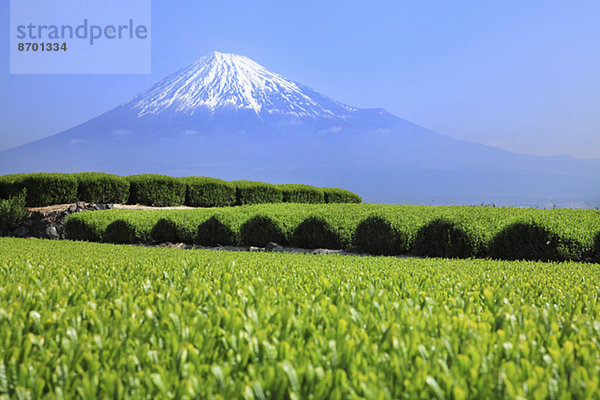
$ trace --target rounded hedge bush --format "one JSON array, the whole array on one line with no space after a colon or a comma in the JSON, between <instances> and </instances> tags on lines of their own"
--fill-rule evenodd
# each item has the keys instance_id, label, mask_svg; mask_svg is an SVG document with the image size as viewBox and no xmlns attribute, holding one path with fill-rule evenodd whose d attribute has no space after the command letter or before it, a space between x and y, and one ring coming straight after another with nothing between
<instances>
[{"instance_id":1,"label":"rounded hedge bush","mask_svg":"<svg viewBox=\"0 0 600 400\"><path fill-rule=\"evenodd\" d=\"M142 243L146 242L138 233L135 225L127 221L121 220L116 220L108 225L104 233L103 237L103 241L108 243L121 244L131 244Z\"/></svg>"},{"instance_id":2,"label":"rounded hedge bush","mask_svg":"<svg viewBox=\"0 0 600 400\"><path fill-rule=\"evenodd\" d=\"M275 186L282 190L283 198L283 202L288 203L302 203L318 204L326 202L323 190L314 186L299 184L279 184Z\"/></svg>"},{"instance_id":3,"label":"rounded hedge bush","mask_svg":"<svg viewBox=\"0 0 600 400\"><path fill-rule=\"evenodd\" d=\"M239 235L227 224L218 216L213 216L208 219L199 225L196 238L196 243L202 245L208 246L227 245L235 245L239 244Z\"/></svg>"},{"instance_id":4,"label":"rounded hedge bush","mask_svg":"<svg viewBox=\"0 0 600 400\"><path fill-rule=\"evenodd\" d=\"M299 224L294 230L292 237L292 245L303 248L319 248L338 249L342 248L341 242L341 238L324 218L314 216L306 219Z\"/></svg>"},{"instance_id":5,"label":"rounded hedge bush","mask_svg":"<svg viewBox=\"0 0 600 400\"><path fill-rule=\"evenodd\" d=\"M283 202L283 193L281 189L274 185L262 182L248 181L233 181L231 182L236 188L236 204L239 205L253 204L272 203L279 203Z\"/></svg>"},{"instance_id":6,"label":"rounded hedge bush","mask_svg":"<svg viewBox=\"0 0 600 400\"><path fill-rule=\"evenodd\" d=\"M439 218L428 223L419 229L415 237L414 246L414 253L419 256L434 257L459 258L466 258L475 256L478 250L477 243L477 238L471 233L453 221L443 218Z\"/></svg>"},{"instance_id":7,"label":"rounded hedge bush","mask_svg":"<svg viewBox=\"0 0 600 400\"><path fill-rule=\"evenodd\" d=\"M236 204L236 189L233 184L219 179L207 177L186 177L180 179L187 185L185 204L194 207L222 207Z\"/></svg>"},{"instance_id":8,"label":"rounded hedge bush","mask_svg":"<svg viewBox=\"0 0 600 400\"><path fill-rule=\"evenodd\" d=\"M126 203L129 196L129 182L125 179L119 176L105 173L88 172L73 174L78 180L78 199L82 201L94 203L115 203L119 204Z\"/></svg>"},{"instance_id":9,"label":"rounded hedge bush","mask_svg":"<svg viewBox=\"0 0 600 400\"><path fill-rule=\"evenodd\" d=\"M408 251L404 242L402 233L397 229L393 225L387 218L381 215L370 215L361 221L357 226L354 238L354 245L359 251L377 255L397 255Z\"/></svg>"},{"instance_id":10,"label":"rounded hedge bush","mask_svg":"<svg viewBox=\"0 0 600 400\"><path fill-rule=\"evenodd\" d=\"M182 242L181 233L177 226L174 222L164 218L160 218L153 227L150 233L150 236L153 242L162 243L168 242L175 243Z\"/></svg>"},{"instance_id":11,"label":"rounded hedge bush","mask_svg":"<svg viewBox=\"0 0 600 400\"><path fill-rule=\"evenodd\" d=\"M6 175L0 176L0 199L6 200L15 196L19 194L20 191L24 189L21 184L20 188L16 184L17 179L25 175L26 174L13 174L11 175Z\"/></svg>"},{"instance_id":12,"label":"rounded hedge bush","mask_svg":"<svg viewBox=\"0 0 600 400\"><path fill-rule=\"evenodd\" d=\"M259 215L252 217L244 223L243 223L240 229L240 238L242 243L246 245L258 246L262 247L271 241L280 244L287 244L286 236L283 229L275 220L268 216L264 215Z\"/></svg>"},{"instance_id":13,"label":"rounded hedge bush","mask_svg":"<svg viewBox=\"0 0 600 400\"><path fill-rule=\"evenodd\" d=\"M339 188L334 188L326 187L322 189L324 193L324 201L327 203L362 203L362 197L348 190Z\"/></svg>"},{"instance_id":14,"label":"rounded hedge bush","mask_svg":"<svg viewBox=\"0 0 600 400\"><path fill-rule=\"evenodd\" d=\"M64 225L65 229L65 235L66 239L73 240L96 242L102 241L102 233L93 226L80 219L71 218L67 218Z\"/></svg>"},{"instance_id":15,"label":"rounded hedge bush","mask_svg":"<svg viewBox=\"0 0 600 400\"><path fill-rule=\"evenodd\" d=\"M580 259L583 252L583 246L576 241L568 238L563 238L548 227L536 221L520 221L508 225L492 238L489 247L489 255L494 259L518 260L562 261L572 259Z\"/></svg>"},{"instance_id":16,"label":"rounded hedge bush","mask_svg":"<svg viewBox=\"0 0 600 400\"><path fill-rule=\"evenodd\" d=\"M77 201L77 195L78 183L77 178L70 174L48 173L32 173L30 174L19 174L3 176L0 180L0 188L2 192L2 196L6 198L11 197L26 189L27 193L26 198L26 207L41 207L56 204L72 203Z\"/></svg>"},{"instance_id":17,"label":"rounded hedge bush","mask_svg":"<svg viewBox=\"0 0 600 400\"><path fill-rule=\"evenodd\" d=\"M147 175L132 175L126 177L130 184L130 194L128 204L139 204L151 206L178 206L184 204L186 196L186 184L181 180L170 176L146 174Z\"/></svg>"}]
</instances>

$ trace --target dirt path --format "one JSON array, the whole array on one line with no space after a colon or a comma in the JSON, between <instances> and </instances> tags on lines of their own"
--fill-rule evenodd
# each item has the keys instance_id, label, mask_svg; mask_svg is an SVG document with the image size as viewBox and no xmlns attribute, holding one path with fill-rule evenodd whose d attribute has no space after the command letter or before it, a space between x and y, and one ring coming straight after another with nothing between
<instances>
[{"instance_id":1,"label":"dirt path","mask_svg":"<svg viewBox=\"0 0 600 400\"><path fill-rule=\"evenodd\" d=\"M70 208L78 208L76 207L84 208L92 203L77 202L79 203L58 204L42 207L28 207L27 210L34 212L39 212L45 215L52 212L59 212L68 210ZM125 204L110 204L108 208L120 209L139 210L160 210L183 209L194 209L197 207L182 206L160 207L155 207L136 204L135 205Z\"/></svg>"},{"instance_id":2,"label":"dirt path","mask_svg":"<svg viewBox=\"0 0 600 400\"><path fill-rule=\"evenodd\" d=\"M121 204L114 204L112 208L119 209L144 210L162 210L185 209L195 209L199 207L181 206L175 206L159 207L155 207L136 204L137 205Z\"/></svg>"}]
</instances>

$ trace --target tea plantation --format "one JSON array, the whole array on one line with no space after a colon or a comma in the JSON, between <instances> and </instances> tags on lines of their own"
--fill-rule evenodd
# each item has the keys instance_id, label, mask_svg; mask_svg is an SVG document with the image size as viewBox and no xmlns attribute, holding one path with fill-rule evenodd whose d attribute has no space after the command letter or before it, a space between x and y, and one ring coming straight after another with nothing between
<instances>
[{"instance_id":1,"label":"tea plantation","mask_svg":"<svg viewBox=\"0 0 600 400\"><path fill-rule=\"evenodd\" d=\"M291 204L281 203L205 209L171 210L111 210L81 213L70 216L65 225L67 237L74 240L99 241L114 243L183 242L205 245L244 245L263 246L270 241L285 245L307 248L328 248L343 249L354 247L364 253L388 255L413 254L421 256L461 258L474 257L489 257L497 259L522 259L552 261L600 261L600 210L553 209L547 210L502 207L381 205L373 204Z\"/></svg>"},{"instance_id":2,"label":"tea plantation","mask_svg":"<svg viewBox=\"0 0 600 400\"><path fill-rule=\"evenodd\" d=\"M81 201L100 203L119 203L140 204L152 206L174 206L185 205L195 207L219 207L235 205L288 202L293 203L362 203L362 197L345 189L327 187L321 188L308 185L294 184L272 184L255 181L235 181L229 182L209 177L174 177L163 175L147 174L124 176L95 172L69 173L25 173L0 176L0 200L5 200L22 193L25 197L25 202L28 207L37 207Z\"/></svg>"},{"instance_id":3,"label":"tea plantation","mask_svg":"<svg viewBox=\"0 0 600 400\"><path fill-rule=\"evenodd\" d=\"M0 398L135 398L296 399L355 398L380 399L417 398L452 399L481 398L581 399L598 397L600 374L600 264L466 260L325 256L260 253L235 253L122 246L109 244L0 238Z\"/></svg>"}]
</instances>

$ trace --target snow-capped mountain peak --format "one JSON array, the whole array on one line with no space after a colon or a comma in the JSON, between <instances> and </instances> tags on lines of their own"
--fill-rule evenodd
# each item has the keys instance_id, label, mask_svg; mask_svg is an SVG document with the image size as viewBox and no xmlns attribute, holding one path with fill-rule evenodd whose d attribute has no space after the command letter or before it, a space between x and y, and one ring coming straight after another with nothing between
<instances>
[{"instance_id":1,"label":"snow-capped mountain peak","mask_svg":"<svg viewBox=\"0 0 600 400\"><path fill-rule=\"evenodd\" d=\"M302 85L286 79L280 75L269 71L258 63L244 56L222 53L215 51L187 67L167 77L148 90L140 94L124 105L135 109L139 117L163 112L191 114L201 109L213 111L220 109L243 109L252 110L258 114L279 114L299 116L331 116L350 113L356 109L330 99Z\"/></svg>"}]
</instances>

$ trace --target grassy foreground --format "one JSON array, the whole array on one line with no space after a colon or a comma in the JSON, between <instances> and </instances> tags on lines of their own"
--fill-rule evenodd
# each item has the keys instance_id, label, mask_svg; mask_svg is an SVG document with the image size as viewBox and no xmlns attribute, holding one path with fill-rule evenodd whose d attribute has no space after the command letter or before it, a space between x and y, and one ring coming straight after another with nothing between
<instances>
[{"instance_id":1,"label":"grassy foreground","mask_svg":"<svg viewBox=\"0 0 600 400\"><path fill-rule=\"evenodd\" d=\"M263 253L235 253L136 247L100 244L0 238L0 398L101 398L278 398L285 399L364 398L375 399L398 398L594 398L598 395L600 375L600 332L599 311L600 265L594 264L324 256Z\"/></svg>"}]
</instances>

